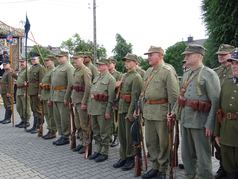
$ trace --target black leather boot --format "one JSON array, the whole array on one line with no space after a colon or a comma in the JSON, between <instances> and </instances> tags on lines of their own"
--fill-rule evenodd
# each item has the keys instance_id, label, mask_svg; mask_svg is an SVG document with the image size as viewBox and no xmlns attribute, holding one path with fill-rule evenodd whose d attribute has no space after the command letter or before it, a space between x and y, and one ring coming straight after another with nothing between
<instances>
[{"instance_id":1,"label":"black leather boot","mask_svg":"<svg viewBox=\"0 0 238 179\"><path fill-rule=\"evenodd\" d=\"M10 108L7 108L5 112L5 116L3 121L0 123L5 124L11 123L11 119L12 111Z\"/></svg>"},{"instance_id":2,"label":"black leather boot","mask_svg":"<svg viewBox=\"0 0 238 179\"><path fill-rule=\"evenodd\" d=\"M28 132L32 133L32 131L36 133L37 133L37 119L35 116L33 120L33 125L31 129L27 129L26 132Z\"/></svg>"}]
</instances>

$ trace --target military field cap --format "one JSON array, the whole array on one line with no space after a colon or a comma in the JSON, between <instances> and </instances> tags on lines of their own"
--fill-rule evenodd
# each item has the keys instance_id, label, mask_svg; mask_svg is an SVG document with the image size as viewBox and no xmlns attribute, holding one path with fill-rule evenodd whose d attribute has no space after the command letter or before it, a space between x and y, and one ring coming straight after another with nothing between
<instances>
[{"instance_id":1,"label":"military field cap","mask_svg":"<svg viewBox=\"0 0 238 179\"><path fill-rule=\"evenodd\" d=\"M87 51L83 53L83 55L92 59L93 59L92 54L91 52Z\"/></svg>"},{"instance_id":2,"label":"military field cap","mask_svg":"<svg viewBox=\"0 0 238 179\"><path fill-rule=\"evenodd\" d=\"M64 51L61 51L60 53L55 56L58 57L64 57L62 56L68 57L68 52Z\"/></svg>"},{"instance_id":3,"label":"military field cap","mask_svg":"<svg viewBox=\"0 0 238 179\"><path fill-rule=\"evenodd\" d=\"M224 54L224 55L232 53L235 51L235 47L231 45L227 44L221 44L217 52L215 53L219 55L220 53L220 55Z\"/></svg>"},{"instance_id":4,"label":"military field cap","mask_svg":"<svg viewBox=\"0 0 238 179\"><path fill-rule=\"evenodd\" d=\"M200 54L204 56L205 54L206 49L202 46L197 44L192 44L188 45L185 49L185 51L181 54L183 55L196 53Z\"/></svg>"},{"instance_id":5,"label":"military field cap","mask_svg":"<svg viewBox=\"0 0 238 179\"><path fill-rule=\"evenodd\" d=\"M10 60L7 58L5 59L3 59L2 64L10 64Z\"/></svg>"},{"instance_id":6,"label":"military field cap","mask_svg":"<svg viewBox=\"0 0 238 179\"><path fill-rule=\"evenodd\" d=\"M95 63L101 65L105 64L109 64L109 60L105 58L100 59L98 62Z\"/></svg>"},{"instance_id":7,"label":"military field cap","mask_svg":"<svg viewBox=\"0 0 238 179\"><path fill-rule=\"evenodd\" d=\"M117 60L113 57L112 56L108 58L109 62L109 63L113 63L116 64L117 62Z\"/></svg>"},{"instance_id":8,"label":"military field cap","mask_svg":"<svg viewBox=\"0 0 238 179\"><path fill-rule=\"evenodd\" d=\"M37 58L38 57L39 57L41 56L37 53L35 52L31 54L31 59L33 60Z\"/></svg>"},{"instance_id":9,"label":"military field cap","mask_svg":"<svg viewBox=\"0 0 238 179\"><path fill-rule=\"evenodd\" d=\"M72 59L83 58L84 57L84 53L80 52L77 53L73 55Z\"/></svg>"},{"instance_id":10,"label":"military field cap","mask_svg":"<svg viewBox=\"0 0 238 179\"><path fill-rule=\"evenodd\" d=\"M53 55L49 55L43 60L45 61L52 60L53 61L57 58Z\"/></svg>"},{"instance_id":11,"label":"military field cap","mask_svg":"<svg viewBox=\"0 0 238 179\"><path fill-rule=\"evenodd\" d=\"M126 60L136 61L135 62L139 63L139 61L137 55L129 53L127 53L125 57L123 58L124 62Z\"/></svg>"},{"instance_id":12,"label":"military field cap","mask_svg":"<svg viewBox=\"0 0 238 179\"><path fill-rule=\"evenodd\" d=\"M144 53L144 55L150 54L153 53L159 53L164 54L164 50L160 47L152 46L151 45L148 51L149 52Z\"/></svg>"},{"instance_id":13,"label":"military field cap","mask_svg":"<svg viewBox=\"0 0 238 179\"><path fill-rule=\"evenodd\" d=\"M238 61L238 49L236 49L235 52L232 53L231 58L230 57L227 61L229 62L234 61Z\"/></svg>"}]
</instances>

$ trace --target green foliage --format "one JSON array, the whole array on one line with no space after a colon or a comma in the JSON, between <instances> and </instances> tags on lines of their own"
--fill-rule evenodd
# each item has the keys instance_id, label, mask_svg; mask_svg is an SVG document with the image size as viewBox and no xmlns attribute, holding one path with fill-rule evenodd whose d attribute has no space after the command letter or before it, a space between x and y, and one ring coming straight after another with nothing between
<instances>
[{"instance_id":1,"label":"green foliage","mask_svg":"<svg viewBox=\"0 0 238 179\"><path fill-rule=\"evenodd\" d=\"M76 33L72 37L67 40L62 42L60 47L69 51L70 54L73 54L79 52L91 52L93 55L93 46L94 48L93 42L89 40L87 41L81 39L80 35ZM100 59L102 57L106 57L106 49L101 45L97 45L97 59Z\"/></svg>"},{"instance_id":2,"label":"green foliage","mask_svg":"<svg viewBox=\"0 0 238 179\"><path fill-rule=\"evenodd\" d=\"M218 65L216 58L217 59L216 55L214 54L217 50L220 44L225 43L230 44L236 46L238 46L238 20L237 22L238 16L238 1L236 0L203 0L202 5L203 15L203 19L205 23L209 37L208 41L205 45L208 51L206 56L205 57L205 63L210 66L214 67Z\"/></svg>"},{"instance_id":3,"label":"green foliage","mask_svg":"<svg viewBox=\"0 0 238 179\"><path fill-rule=\"evenodd\" d=\"M140 67L145 70L147 70L150 66L147 59L145 59L141 57L139 57L140 61Z\"/></svg>"},{"instance_id":4,"label":"green foliage","mask_svg":"<svg viewBox=\"0 0 238 179\"><path fill-rule=\"evenodd\" d=\"M167 48L166 53L164 57L165 62L171 64L175 69L178 75L181 76L183 73L182 62L184 58L184 56L180 54L185 50L186 46L186 43L184 42L179 42L175 44L174 45Z\"/></svg>"},{"instance_id":5,"label":"green foliage","mask_svg":"<svg viewBox=\"0 0 238 179\"><path fill-rule=\"evenodd\" d=\"M44 60L47 56L51 54L51 53L48 49L38 45L34 45L32 49L28 54L28 59L29 59L31 58L33 53L38 53L40 56L40 63L43 64Z\"/></svg>"},{"instance_id":6,"label":"green foliage","mask_svg":"<svg viewBox=\"0 0 238 179\"><path fill-rule=\"evenodd\" d=\"M114 55L114 57L118 62L116 67L118 71L123 72L125 71L124 66L124 62L122 60L125 56L128 53L132 53L132 45L131 43L127 43L125 39L119 34L116 34L116 45L114 49L112 51Z\"/></svg>"}]
</instances>

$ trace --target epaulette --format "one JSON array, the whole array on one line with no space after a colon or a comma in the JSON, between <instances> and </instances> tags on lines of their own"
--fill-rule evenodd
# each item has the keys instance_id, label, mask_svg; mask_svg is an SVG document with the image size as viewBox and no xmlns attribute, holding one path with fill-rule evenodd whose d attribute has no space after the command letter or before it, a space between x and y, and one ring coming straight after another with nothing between
<instances>
[{"instance_id":1,"label":"epaulette","mask_svg":"<svg viewBox=\"0 0 238 179\"><path fill-rule=\"evenodd\" d=\"M170 71L174 69L170 66L171 65L166 64L165 63L162 67L162 68L167 70Z\"/></svg>"}]
</instances>

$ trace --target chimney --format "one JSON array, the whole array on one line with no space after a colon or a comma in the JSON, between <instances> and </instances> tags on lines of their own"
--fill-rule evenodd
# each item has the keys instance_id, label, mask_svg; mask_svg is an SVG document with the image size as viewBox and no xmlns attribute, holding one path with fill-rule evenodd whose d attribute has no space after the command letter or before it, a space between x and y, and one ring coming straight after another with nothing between
<instances>
[{"instance_id":1,"label":"chimney","mask_svg":"<svg viewBox=\"0 0 238 179\"><path fill-rule=\"evenodd\" d=\"M187 39L188 44L189 43L193 42L193 37L191 36L190 35Z\"/></svg>"}]
</instances>

